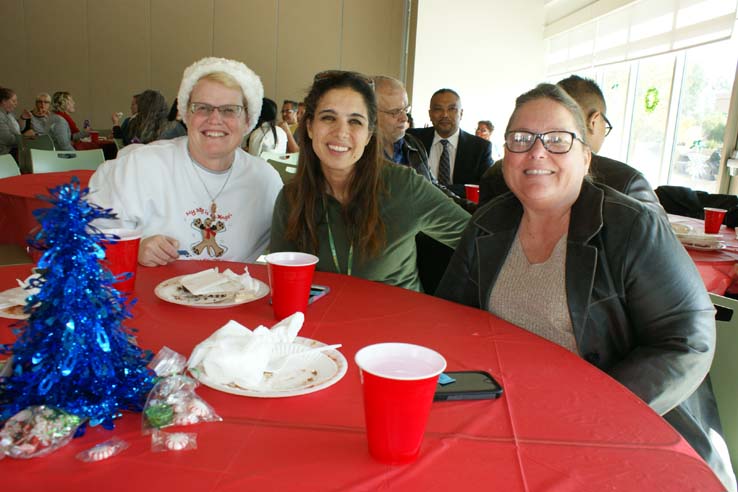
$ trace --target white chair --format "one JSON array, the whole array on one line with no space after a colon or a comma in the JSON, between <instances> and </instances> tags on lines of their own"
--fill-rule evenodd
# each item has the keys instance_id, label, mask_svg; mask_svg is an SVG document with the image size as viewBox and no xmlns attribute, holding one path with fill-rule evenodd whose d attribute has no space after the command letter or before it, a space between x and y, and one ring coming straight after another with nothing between
<instances>
[{"instance_id":1,"label":"white chair","mask_svg":"<svg viewBox=\"0 0 738 492\"><path fill-rule=\"evenodd\" d=\"M80 151L48 151L31 149L31 160L33 173L39 173L58 172L76 170L96 170L98 166L105 161L104 153L101 149L97 149Z\"/></svg>"},{"instance_id":2,"label":"white chair","mask_svg":"<svg viewBox=\"0 0 738 492\"><path fill-rule=\"evenodd\" d=\"M291 153L281 153L270 151L263 151L260 155L261 158L267 161L274 161L283 163L288 164L293 166L297 166L298 162L299 152Z\"/></svg>"},{"instance_id":3,"label":"white chair","mask_svg":"<svg viewBox=\"0 0 738 492\"><path fill-rule=\"evenodd\" d=\"M738 374L738 300L728 298L714 294L709 294L714 305L728 311L730 315L729 321L716 321L716 331L717 337L715 354L710 372L710 377L717 404L725 438L731 458L733 469L738 471L738 386L737 382Z\"/></svg>"},{"instance_id":4,"label":"white chair","mask_svg":"<svg viewBox=\"0 0 738 492\"><path fill-rule=\"evenodd\" d=\"M20 175L20 171L18 166L14 158L9 154L0 155L0 178Z\"/></svg>"},{"instance_id":5,"label":"white chair","mask_svg":"<svg viewBox=\"0 0 738 492\"><path fill-rule=\"evenodd\" d=\"M49 134L30 136L21 135L18 140L18 164L22 173L27 174L32 172L31 158L30 153L30 149L49 150L53 150L55 149L53 141Z\"/></svg>"}]
</instances>

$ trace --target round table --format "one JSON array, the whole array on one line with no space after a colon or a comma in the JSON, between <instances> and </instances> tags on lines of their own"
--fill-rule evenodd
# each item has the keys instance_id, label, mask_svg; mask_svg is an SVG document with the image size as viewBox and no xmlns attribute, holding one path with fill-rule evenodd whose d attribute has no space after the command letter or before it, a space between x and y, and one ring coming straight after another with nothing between
<instances>
[{"instance_id":1,"label":"round table","mask_svg":"<svg viewBox=\"0 0 738 492\"><path fill-rule=\"evenodd\" d=\"M341 351L349 362L348 374L335 385L313 394L283 399L250 398L223 393L201 386L197 391L224 420L176 429L199 434L197 451L152 453L149 436L141 435L141 415L126 413L112 432L96 427L50 456L29 460L2 459L0 465L6 490L151 490L204 491L257 490L302 491L355 490L425 491L429 490L502 491L552 490L561 491L602 490L723 490L712 471L665 421L619 383L578 357L560 347L484 312L418 293L342 275L317 272L313 282L331 287L328 295L308 307L301 335L327 343L343 343ZM498 400L434 402L419 460L400 467L375 462L367 452L359 374L353 358L358 349L369 344L389 341L408 342L429 346L446 356L449 370L487 370L503 385L504 393ZM155 286L166 279L217 265L241 272L242 264L189 261L179 261L166 267L138 268L136 292L138 299L130 325L138 329L139 345L156 352L164 345L188 356L193 347L231 319L251 328L275 323L267 298L228 309L200 309L166 303L153 295ZM75 460L74 455L115 435L129 443L130 448L108 461L88 464ZM0 268L0 289L13 288L15 279L27 276L30 265ZM0 341L12 341L9 319L0 321ZM264 266L249 265L253 277L268 280Z\"/></svg>"},{"instance_id":2,"label":"round table","mask_svg":"<svg viewBox=\"0 0 738 492\"><path fill-rule=\"evenodd\" d=\"M720 230L720 240L726 245L725 249L708 251L686 248L688 253L694 262L705 284L707 291L724 296L726 292L738 292L738 286L733 285L738 277L738 239L736 235L736 231L723 225ZM695 231L704 231L704 220L670 214L668 219L671 223L687 225Z\"/></svg>"}]
</instances>

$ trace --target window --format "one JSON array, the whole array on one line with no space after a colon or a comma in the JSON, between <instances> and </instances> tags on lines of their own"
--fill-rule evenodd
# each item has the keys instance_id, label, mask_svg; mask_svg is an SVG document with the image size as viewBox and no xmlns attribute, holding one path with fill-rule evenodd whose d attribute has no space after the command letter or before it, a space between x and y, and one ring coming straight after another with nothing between
<instances>
[{"instance_id":1,"label":"window","mask_svg":"<svg viewBox=\"0 0 738 492\"><path fill-rule=\"evenodd\" d=\"M608 117L614 128L599 153L625 162L641 171L654 188L664 184L683 186L712 193L719 192L720 165L725 127L738 57L738 36L734 35L731 39L664 55L599 67L579 74L597 81L606 97Z\"/></svg>"}]
</instances>

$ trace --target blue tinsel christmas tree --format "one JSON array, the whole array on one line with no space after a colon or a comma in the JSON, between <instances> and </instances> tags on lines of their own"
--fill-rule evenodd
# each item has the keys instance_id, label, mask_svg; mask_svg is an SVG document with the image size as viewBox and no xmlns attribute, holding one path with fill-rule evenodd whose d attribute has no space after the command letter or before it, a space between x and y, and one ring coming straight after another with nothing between
<instances>
[{"instance_id":1,"label":"blue tinsel christmas tree","mask_svg":"<svg viewBox=\"0 0 738 492\"><path fill-rule=\"evenodd\" d=\"M150 355L131 343L132 332L121 323L131 316L127 298L114 288L115 279L100 261L105 256L101 241L106 237L90 226L93 220L115 217L110 211L89 203L85 199L89 189L81 189L78 179L73 178L72 182L51 190L51 196L43 198L53 206L33 211L42 227L31 245L44 252L38 264L40 278L32 281L32 286L41 290L28 298L26 309L31 317L18 328L18 340L11 346L0 346L3 353L12 353L13 370L11 376L0 380L0 422L29 406L42 404L55 407L89 420L91 425L101 424L106 428L112 428L114 419L121 410L140 411L153 382L153 373L145 367Z\"/></svg>"}]
</instances>

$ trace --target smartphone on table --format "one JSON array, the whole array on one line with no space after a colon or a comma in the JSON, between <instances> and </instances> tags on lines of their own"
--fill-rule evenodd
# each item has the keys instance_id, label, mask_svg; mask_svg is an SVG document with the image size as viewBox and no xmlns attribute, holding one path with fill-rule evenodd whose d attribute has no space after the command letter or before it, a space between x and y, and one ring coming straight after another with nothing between
<instances>
[{"instance_id":1,"label":"smartphone on table","mask_svg":"<svg viewBox=\"0 0 738 492\"><path fill-rule=\"evenodd\" d=\"M330 288L327 286L313 284L311 287L308 303L309 305L326 295L330 292Z\"/></svg>"},{"instance_id":2,"label":"smartphone on table","mask_svg":"<svg viewBox=\"0 0 738 492\"><path fill-rule=\"evenodd\" d=\"M502 395L503 390L500 384L488 373L484 371L449 371L444 374L455 380L446 384L438 383L434 397L434 401L470 400L495 399Z\"/></svg>"}]
</instances>

